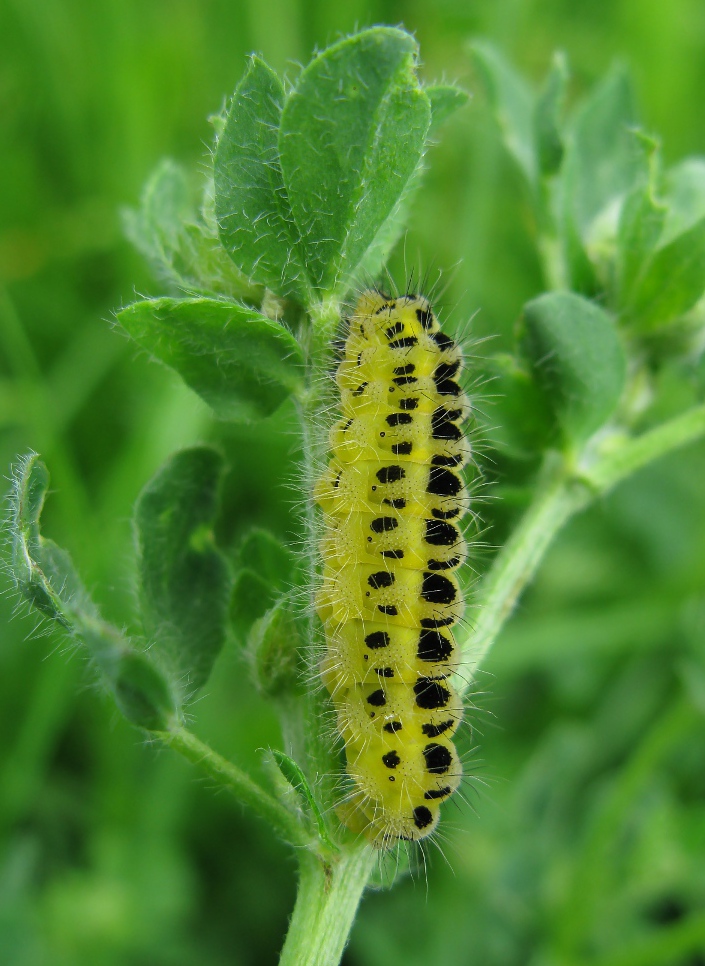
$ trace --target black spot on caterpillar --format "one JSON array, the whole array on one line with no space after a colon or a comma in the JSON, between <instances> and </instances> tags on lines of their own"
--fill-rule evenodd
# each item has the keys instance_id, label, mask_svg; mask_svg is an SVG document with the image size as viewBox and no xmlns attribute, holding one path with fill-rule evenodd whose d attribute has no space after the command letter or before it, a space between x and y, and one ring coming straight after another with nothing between
<instances>
[{"instance_id":1,"label":"black spot on caterpillar","mask_svg":"<svg viewBox=\"0 0 705 966\"><path fill-rule=\"evenodd\" d=\"M453 582L443 575L436 572L424 572L421 595L428 603L449 604L456 600L457 590Z\"/></svg>"},{"instance_id":2,"label":"black spot on caterpillar","mask_svg":"<svg viewBox=\"0 0 705 966\"><path fill-rule=\"evenodd\" d=\"M387 416L386 419L387 424L391 427L395 427L401 425L410 425L413 421L413 417L403 411L398 413L393 413Z\"/></svg>"},{"instance_id":3,"label":"black spot on caterpillar","mask_svg":"<svg viewBox=\"0 0 705 966\"><path fill-rule=\"evenodd\" d=\"M387 484L397 482L405 477L405 470L400 466L395 465L383 467L377 471L376 476L380 483Z\"/></svg>"},{"instance_id":4,"label":"black spot on caterpillar","mask_svg":"<svg viewBox=\"0 0 705 966\"><path fill-rule=\"evenodd\" d=\"M460 535L458 529L452 524L435 519L429 519L425 521L426 528L425 535L426 542L434 546L454 546L460 541Z\"/></svg>"},{"instance_id":5,"label":"black spot on caterpillar","mask_svg":"<svg viewBox=\"0 0 705 966\"><path fill-rule=\"evenodd\" d=\"M458 476L450 470L432 465L430 471L427 493L440 496L455 496L462 490L462 482Z\"/></svg>"},{"instance_id":6,"label":"black spot on caterpillar","mask_svg":"<svg viewBox=\"0 0 705 966\"><path fill-rule=\"evenodd\" d=\"M389 634L383 631L377 631L377 632L369 634L365 637L365 644L371 649L376 649L389 646L390 641Z\"/></svg>"},{"instance_id":7,"label":"black spot on caterpillar","mask_svg":"<svg viewBox=\"0 0 705 966\"><path fill-rule=\"evenodd\" d=\"M449 769L453 759L449 748L444 745L431 743L425 746L423 750L427 770L431 773L436 774L445 774Z\"/></svg>"},{"instance_id":8,"label":"black spot on caterpillar","mask_svg":"<svg viewBox=\"0 0 705 966\"><path fill-rule=\"evenodd\" d=\"M390 769L394 769L401 763L401 759L396 751L392 750L393 751L388 752L382 756L382 760L385 766Z\"/></svg>"},{"instance_id":9,"label":"black spot on caterpillar","mask_svg":"<svg viewBox=\"0 0 705 966\"><path fill-rule=\"evenodd\" d=\"M462 771L451 740L462 715L462 705L450 678L457 665L457 649L451 628L462 617L463 603L458 582L452 573L465 559L465 543L459 528L450 520L459 520L467 509L466 487L459 471L470 461L469 444L461 427L470 407L458 381L462 355L455 342L443 333L427 299L413 295L392 299L374 291L362 295L352 315L336 378L341 395L341 420L331 434L332 461L316 488L316 499L324 514L323 581L317 607L326 631L326 655L322 663L323 679L330 692L346 747L347 770L353 788L338 813L351 829L362 832L380 848L430 835L438 823L440 805L457 789Z\"/></svg>"},{"instance_id":10,"label":"black spot on caterpillar","mask_svg":"<svg viewBox=\"0 0 705 966\"><path fill-rule=\"evenodd\" d=\"M418 345L418 339L414 336L407 336L389 343L388 348L393 350L403 348L410 348Z\"/></svg>"},{"instance_id":11,"label":"black spot on caterpillar","mask_svg":"<svg viewBox=\"0 0 705 966\"><path fill-rule=\"evenodd\" d=\"M451 718L438 724L429 724L427 723L422 726L422 730L423 734L430 738L437 737L452 728L455 723Z\"/></svg>"},{"instance_id":12,"label":"black spot on caterpillar","mask_svg":"<svg viewBox=\"0 0 705 966\"><path fill-rule=\"evenodd\" d=\"M434 817L431 811L426 806L417 806L413 812L413 819L416 829L423 830L433 823Z\"/></svg>"},{"instance_id":13,"label":"black spot on caterpillar","mask_svg":"<svg viewBox=\"0 0 705 966\"><path fill-rule=\"evenodd\" d=\"M442 708L446 706L451 698L451 694L448 688L441 682L434 679L426 678L419 678L413 687L418 707L429 710Z\"/></svg>"},{"instance_id":14,"label":"black spot on caterpillar","mask_svg":"<svg viewBox=\"0 0 705 966\"><path fill-rule=\"evenodd\" d=\"M423 630L419 637L417 655L420 660L430 662L441 662L447 660L453 651L454 647L451 640L436 630Z\"/></svg>"},{"instance_id":15,"label":"black spot on caterpillar","mask_svg":"<svg viewBox=\"0 0 705 966\"><path fill-rule=\"evenodd\" d=\"M395 574L385 571L372 574L368 577L368 585L374 589L386 588L391 586L395 580Z\"/></svg>"}]
</instances>

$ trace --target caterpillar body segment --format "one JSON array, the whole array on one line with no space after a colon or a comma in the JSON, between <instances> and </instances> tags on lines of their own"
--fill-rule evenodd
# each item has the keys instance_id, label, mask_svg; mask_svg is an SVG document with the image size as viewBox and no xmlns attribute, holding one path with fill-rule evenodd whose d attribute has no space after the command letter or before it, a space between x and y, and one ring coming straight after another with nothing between
<instances>
[{"instance_id":1,"label":"caterpillar body segment","mask_svg":"<svg viewBox=\"0 0 705 966\"><path fill-rule=\"evenodd\" d=\"M405 513L399 509L381 513L352 512L346 518L332 515L324 517L325 535L322 544L323 554L330 567L344 566L352 559L378 568L391 560L400 560L405 568L443 571L456 569L465 561L467 550L462 532L454 521Z\"/></svg>"},{"instance_id":2,"label":"caterpillar body segment","mask_svg":"<svg viewBox=\"0 0 705 966\"><path fill-rule=\"evenodd\" d=\"M319 481L315 491L315 498L323 510L332 515L343 516L350 512L361 511L377 513L403 509L407 514L425 516L441 520L459 520L469 508L469 498L463 479L455 468L409 462L404 464L398 459L392 460L363 461L353 464L344 464L334 457Z\"/></svg>"},{"instance_id":3,"label":"caterpillar body segment","mask_svg":"<svg viewBox=\"0 0 705 966\"><path fill-rule=\"evenodd\" d=\"M344 741L351 792L339 810L344 822L381 848L430 835L438 823L440 805L458 788L463 772L452 738L462 719L462 702L450 679L459 666L453 627L463 616L464 598L454 572L467 559L466 543L459 525L470 504L462 471L473 455L462 425L470 413L470 404L457 379L463 359L458 346L442 331L427 299L419 296L387 297L375 291L362 294L352 316L337 379L342 411L330 434L331 459L315 488L314 498L323 512L322 577L316 608L325 628L326 646L320 673L335 706L337 729Z\"/></svg>"},{"instance_id":4,"label":"caterpillar body segment","mask_svg":"<svg viewBox=\"0 0 705 966\"><path fill-rule=\"evenodd\" d=\"M399 566L392 568L390 560L383 569L364 564L353 563L337 568L324 568L323 583L318 599L319 615L324 622L342 624L352 619L379 620L385 616L391 625L431 628L452 625L463 615L464 607L461 591L454 575L430 570L419 571Z\"/></svg>"},{"instance_id":5,"label":"caterpillar body segment","mask_svg":"<svg viewBox=\"0 0 705 966\"><path fill-rule=\"evenodd\" d=\"M340 420L332 429L330 443L340 462L346 464L383 459L396 460L402 464L408 462L462 468L470 459L470 446L460 426L465 414L461 407L441 406L430 412L399 411L380 407L376 413L369 412Z\"/></svg>"},{"instance_id":6,"label":"caterpillar body segment","mask_svg":"<svg viewBox=\"0 0 705 966\"><path fill-rule=\"evenodd\" d=\"M412 685L430 675L446 678L459 668L456 643L451 628L433 629L411 628L378 621L349 620L342 624L329 623L326 627L327 649L321 668L326 686L336 696L337 689L347 689L368 684L387 685L397 684Z\"/></svg>"}]
</instances>

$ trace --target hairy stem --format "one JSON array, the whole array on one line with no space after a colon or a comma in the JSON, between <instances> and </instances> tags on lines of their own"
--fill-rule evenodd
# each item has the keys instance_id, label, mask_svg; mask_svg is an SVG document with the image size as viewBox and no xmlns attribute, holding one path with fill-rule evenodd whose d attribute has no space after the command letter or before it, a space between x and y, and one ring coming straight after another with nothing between
<instances>
[{"instance_id":1,"label":"hairy stem","mask_svg":"<svg viewBox=\"0 0 705 966\"><path fill-rule=\"evenodd\" d=\"M318 475L322 472L328 451L328 432L333 393L333 384L330 372L332 361L332 343L340 317L338 303L326 303L311 309L311 323L307 330L305 350L307 373L307 391L299 406L302 446L302 472L306 501L304 523L309 588L311 593L305 631L305 658L309 680L306 697L305 720L306 761L299 762L308 773L309 780L316 786L326 812L334 804L335 788L339 766L338 758L324 723L330 720L330 702L316 678L322 643L322 630L315 612L315 590L318 585L318 547L319 533L313 491Z\"/></svg>"},{"instance_id":2,"label":"hairy stem","mask_svg":"<svg viewBox=\"0 0 705 966\"><path fill-rule=\"evenodd\" d=\"M299 884L297 898L288 933L280 960L280 966L338 966L350 933L361 898L378 855L371 846L357 842L346 849L337 859L325 863L308 854L301 855Z\"/></svg>"},{"instance_id":3,"label":"hairy stem","mask_svg":"<svg viewBox=\"0 0 705 966\"><path fill-rule=\"evenodd\" d=\"M649 463L687 444L705 436L705 405L700 405L621 445L618 449L595 460L591 464L570 470L557 454L549 454L532 502L509 540L497 555L490 570L482 582L477 597L477 617L474 628L462 645L464 657L474 673L482 663L511 613L521 593L533 577L554 537L569 519L620 482Z\"/></svg>"},{"instance_id":4,"label":"hairy stem","mask_svg":"<svg viewBox=\"0 0 705 966\"><path fill-rule=\"evenodd\" d=\"M522 591L533 577L554 537L568 519L590 501L590 492L585 486L570 478L556 454L551 454L547 461L533 501L506 544L498 554L490 570L481 585L477 600L477 618L471 633L462 646L464 658L470 666L472 675L479 668L514 608Z\"/></svg>"},{"instance_id":5,"label":"hairy stem","mask_svg":"<svg viewBox=\"0 0 705 966\"><path fill-rule=\"evenodd\" d=\"M244 771L228 761L182 726L171 731L155 733L159 738L201 769L220 786L228 788L238 800L249 806L275 829L283 840L296 847L312 848L315 843L297 816L283 805L258 784Z\"/></svg>"},{"instance_id":6,"label":"hairy stem","mask_svg":"<svg viewBox=\"0 0 705 966\"><path fill-rule=\"evenodd\" d=\"M582 478L598 493L605 493L627 477L649 463L674 450L698 439L705 435L705 405L699 405L688 410L684 413L627 442L613 453L606 455L582 472Z\"/></svg>"}]
</instances>

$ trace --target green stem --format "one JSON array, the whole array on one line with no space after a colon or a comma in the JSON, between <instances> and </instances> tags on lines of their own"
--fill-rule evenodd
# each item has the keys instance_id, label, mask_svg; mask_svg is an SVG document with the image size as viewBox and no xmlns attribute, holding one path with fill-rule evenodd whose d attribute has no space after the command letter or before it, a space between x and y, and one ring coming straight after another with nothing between
<instances>
[{"instance_id":1,"label":"green stem","mask_svg":"<svg viewBox=\"0 0 705 966\"><path fill-rule=\"evenodd\" d=\"M555 464L555 453L545 466L542 480L532 503L507 543L498 554L489 572L482 582L478 596L477 619L470 635L462 645L464 656L473 673L479 668L514 608L521 593L533 576L555 535L570 517L589 503L590 495L585 486L568 477L561 463Z\"/></svg>"},{"instance_id":2,"label":"green stem","mask_svg":"<svg viewBox=\"0 0 705 966\"><path fill-rule=\"evenodd\" d=\"M613 453L604 456L580 475L597 493L604 493L642 467L668 453L705 435L705 404L695 407L626 443Z\"/></svg>"},{"instance_id":3,"label":"green stem","mask_svg":"<svg viewBox=\"0 0 705 966\"><path fill-rule=\"evenodd\" d=\"M621 445L619 449L605 455L586 466L579 464L571 473L557 454L549 454L532 503L507 543L497 555L490 570L482 582L476 599L478 616L474 627L462 646L464 656L474 673L484 660L525 587L530 582L553 539L568 519L632 474L648 464L680 447L705 436L705 405L700 405Z\"/></svg>"},{"instance_id":4,"label":"green stem","mask_svg":"<svg viewBox=\"0 0 705 966\"><path fill-rule=\"evenodd\" d=\"M259 785L244 771L228 761L182 726L168 732L157 732L156 736L197 766L222 787L228 788L238 800L249 806L275 829L283 840L296 847L310 848L316 844L299 819Z\"/></svg>"},{"instance_id":5,"label":"green stem","mask_svg":"<svg viewBox=\"0 0 705 966\"><path fill-rule=\"evenodd\" d=\"M299 887L295 906L280 961L280 966L338 966L350 933L361 898L378 855L370 845L357 843L341 854L337 860L324 863L305 853L301 855Z\"/></svg>"},{"instance_id":6,"label":"green stem","mask_svg":"<svg viewBox=\"0 0 705 966\"><path fill-rule=\"evenodd\" d=\"M319 685L317 671L323 643L321 626L315 611L315 590L318 585L318 544L320 533L313 496L314 486L328 458L328 432L334 395L330 373L333 358L332 341L340 321L340 307L337 302L329 301L312 307L304 345L307 371L307 393L299 402L299 416L301 429L303 480L306 494L305 527L305 542L308 565L308 584L311 595L305 633L306 644L304 657L309 678L304 713L305 745L305 761L301 762L327 813L335 802L337 776L340 769L338 755L332 743L329 729L322 727L322 722L330 720L331 706L327 694Z\"/></svg>"}]
</instances>

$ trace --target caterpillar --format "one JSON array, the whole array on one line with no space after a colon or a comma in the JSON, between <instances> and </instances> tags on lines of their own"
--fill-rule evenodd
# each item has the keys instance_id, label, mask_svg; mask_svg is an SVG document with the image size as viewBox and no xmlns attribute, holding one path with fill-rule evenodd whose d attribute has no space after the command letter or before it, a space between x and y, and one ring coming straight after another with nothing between
<instances>
[{"instance_id":1,"label":"caterpillar","mask_svg":"<svg viewBox=\"0 0 705 966\"><path fill-rule=\"evenodd\" d=\"M363 292L354 310L335 379L340 395L340 418L330 430L331 459L316 486L314 496L323 514L320 550L324 568L316 607L325 629L325 650L320 673L334 705L338 731L343 740L352 791L339 811L345 824L384 850L399 840L420 840L431 834L438 824L440 806L459 786L463 771L452 738L463 716L462 702L450 680L459 660L452 628L463 615L464 601L454 571L464 562L468 549L458 524L468 508L468 493L460 471L471 458L470 444L461 426L471 411L469 401L456 379L463 359L458 345L443 333L427 299L413 294L392 299L377 291Z\"/></svg>"}]
</instances>

